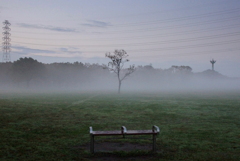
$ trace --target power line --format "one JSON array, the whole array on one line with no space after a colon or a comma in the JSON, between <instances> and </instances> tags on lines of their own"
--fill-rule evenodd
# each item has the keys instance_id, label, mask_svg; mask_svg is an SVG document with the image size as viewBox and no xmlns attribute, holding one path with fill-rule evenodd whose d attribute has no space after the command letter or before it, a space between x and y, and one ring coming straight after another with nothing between
<instances>
[{"instance_id":1,"label":"power line","mask_svg":"<svg viewBox=\"0 0 240 161\"><path fill-rule=\"evenodd\" d=\"M149 21L135 22L131 23L115 24L106 30L105 29L101 30L102 35L98 37L85 39L83 38L75 38L71 39L70 36L78 36L84 33L62 33L58 32L56 35L64 34L65 38L64 39L58 38L47 38L47 40L52 40L51 44L44 44L31 42L29 43L14 41L14 43L22 44L27 45L34 45L40 47L44 46L49 47L49 46L56 47L73 47L80 48L93 47L81 52L90 53L103 53L107 52L96 48L118 47L119 46L130 47L129 52L140 52L138 53L147 52L160 52L164 51L175 50L188 49L198 48L200 49L212 47L219 47L220 44L223 48L230 47L227 45L236 45L240 40L234 37L239 36L240 32L239 30L231 31L234 29L238 29L240 25L238 20L240 19L239 13L236 17L229 14L235 14L239 12L239 8L235 8L231 10L226 10L195 15L179 17L164 19ZM88 40L92 42L103 42L103 40L108 40L112 41L106 45L102 44L94 45L80 45L70 45L62 43L62 45L54 45L55 41L67 41L69 42L79 40ZM136 43L132 42L134 39L143 40L147 38L156 38L160 37L162 38L166 37L175 36L183 35L185 36L191 34L191 38L173 39L161 41L157 41L149 40L145 42ZM195 42L205 40L217 40L222 40L217 42L204 43L200 43L193 45L181 45L178 43ZM198 36L192 35L199 33L203 34L206 32L219 31L226 30L227 28L227 33L221 34L210 34L206 36ZM23 32L19 32L15 31L14 33L25 33L35 35L53 35L56 33L49 33ZM28 37L14 36L17 38L22 38L24 42L26 40L44 40L46 39L38 38ZM112 43L113 39L120 40L127 40L132 41L129 43L122 43L116 44ZM116 34L122 34L115 38L108 38L107 36L115 35ZM162 24L165 23L171 23L181 22L181 24L176 25ZM169 47L158 47L163 44L173 45ZM150 32L156 32L154 31L161 32L161 34L153 34ZM142 36L130 36L133 34L140 34L140 32ZM174 29L180 29L180 28L187 31L177 31ZM140 48L137 49L131 49L132 46ZM149 45L157 45L159 46L149 47ZM91 33L90 36L99 35ZM192 29L192 27L201 28L199 29ZM232 39L234 40L226 40L226 38ZM204 21L203 18L208 18ZM131 28L137 26L135 29ZM173 46L174 44L177 46ZM154 25L156 26L149 26Z\"/></svg>"},{"instance_id":2,"label":"power line","mask_svg":"<svg viewBox=\"0 0 240 161\"><path fill-rule=\"evenodd\" d=\"M117 16L111 17L113 16L107 17L102 18L101 16L101 19L109 19L122 18L120 17L124 18L133 17L152 14L157 14L166 13L170 12L170 13L178 11L187 10L195 9L206 8L207 5L208 7L213 5L217 6L218 4L223 5L219 2L221 1L217 1L217 2L210 3L206 3L204 4L191 6L178 8L174 9L164 10L155 12L151 12L137 13L136 15L134 14L129 15ZM229 0L222 0L227 2L224 3L229 3Z\"/></svg>"},{"instance_id":3,"label":"power line","mask_svg":"<svg viewBox=\"0 0 240 161\"><path fill-rule=\"evenodd\" d=\"M194 45L189 45L181 46L173 47L157 48L145 49L131 50L127 50L130 51L140 52L153 51L165 51L172 50L187 49L201 47L209 47L219 45L224 45L228 44L239 43L240 41L240 39L234 39L236 40L227 41L223 41L211 43L198 44Z\"/></svg>"},{"instance_id":4,"label":"power line","mask_svg":"<svg viewBox=\"0 0 240 161\"><path fill-rule=\"evenodd\" d=\"M170 54L152 54L144 55L130 56L133 57L147 57L152 56L150 57L155 56L168 56L166 57L173 56L190 56L203 55L217 53L228 52L228 54L232 52L239 51L240 51L240 48L234 48L236 49L229 48L228 49L220 50L212 50L206 51L196 52L186 53Z\"/></svg>"},{"instance_id":5,"label":"power line","mask_svg":"<svg viewBox=\"0 0 240 161\"><path fill-rule=\"evenodd\" d=\"M224 22L234 20L238 20L240 17L240 16L232 16L234 17L229 17L218 19L213 19L206 21L197 22L186 23L182 25L172 25L150 28L146 28L138 30L134 29L135 30L116 30L119 31L123 32L148 31L153 31L161 29L171 29L183 27L189 27L202 25L211 24L219 22L223 23ZM196 18L200 18L203 16L201 15L197 15L194 17L195 16L191 16L167 19L163 20L158 20L158 24L157 22L158 25L160 21L162 26L162 23L170 21L173 22L182 21L183 19L185 20L189 20L193 19L196 20ZM136 26L144 26L150 22L146 21L144 22L139 22L141 23ZM49 35L49 34L49 33L44 33L28 32L24 32L26 33L39 34L45 34ZM117 24L110 27L121 27L121 25L122 24ZM125 27L129 27L132 25L130 24L125 24L122 27L127 26ZM112 32L107 32L108 34L111 33L116 33L116 31L110 31ZM208 14L202 14L206 17L209 17ZM14 31L17 33L22 33L20 32ZM75 35L78 32L74 32ZM54 33L50 33L50 35L51 34L55 34ZM228 12L230 12L229 9ZM45 27L41 28L44 29L44 28ZM69 33L67 31L68 35ZM60 34L58 33L56 33L56 34ZM67 34L66 33L62 33L65 34ZM220 15L222 14L217 14ZM218 11L217 13L219 13ZM136 25L135 23L134 25Z\"/></svg>"},{"instance_id":6,"label":"power line","mask_svg":"<svg viewBox=\"0 0 240 161\"><path fill-rule=\"evenodd\" d=\"M220 34L208 36L197 37L184 39L179 39L164 41L155 41L151 42L137 43L117 44L113 44L101 45L75 45L65 44L65 46L73 46L90 47L106 47L123 46L134 46L151 45L157 45L173 43L190 42L201 40L206 40L220 38L224 37L225 38L233 36L237 36L240 35L240 30L239 32L235 32L224 34ZM47 44L31 43L25 43L14 41L14 43L25 44L31 45L46 46L63 46L61 45L51 45Z\"/></svg>"},{"instance_id":7,"label":"power line","mask_svg":"<svg viewBox=\"0 0 240 161\"><path fill-rule=\"evenodd\" d=\"M146 25L153 24L157 24L167 22L176 22L186 20L195 20L197 18L206 18L206 17L208 18L212 16L220 16L228 14L237 13L239 13L240 8L236 8L234 9L228 10L216 12L204 13L205 14L195 15L188 16L173 18L166 19L151 21L140 22L134 23L119 24L115 24L116 27L123 27L128 26L126 27L133 26Z\"/></svg>"},{"instance_id":8,"label":"power line","mask_svg":"<svg viewBox=\"0 0 240 161\"><path fill-rule=\"evenodd\" d=\"M168 47L156 48L152 48L136 49L128 49L128 52L146 52L161 51L178 50L182 49L186 49L202 47L210 47L220 45L224 45L238 43L240 42L240 39L236 39L234 40L226 41L222 41L211 43L207 43L191 45L178 46L174 47ZM103 53L107 52L103 50L99 51L101 50L94 51L93 49L93 51L89 50L90 51L86 50L85 51L81 51L81 52L90 53ZM76 46L67 46L70 47L78 47ZM63 45L60 47L64 47L64 45Z\"/></svg>"},{"instance_id":9,"label":"power line","mask_svg":"<svg viewBox=\"0 0 240 161\"><path fill-rule=\"evenodd\" d=\"M237 25L218 26L213 28L209 28L194 30L181 31L168 33L160 34L149 35L139 36L128 36L127 34L127 37L118 37L117 40L129 40L130 38L133 39L139 39L154 38L159 37L163 38L164 37L175 36L191 34L207 32L223 30L227 29L231 30L237 28L237 30L240 26L240 24L235 24ZM68 39L64 38L62 39L58 38L50 39L52 38L47 38L47 40L67 41L72 40L74 41L81 40L95 42L100 42L98 41L108 40L112 41L113 38L101 38L100 40L92 39L75 38L71 39L70 38ZM20 38L30 40L28 39L35 40L46 40L46 38L38 38L15 36L15 38Z\"/></svg>"},{"instance_id":10,"label":"power line","mask_svg":"<svg viewBox=\"0 0 240 161\"><path fill-rule=\"evenodd\" d=\"M212 21L204 21L207 23L202 22L194 23L185 24L181 25L172 25L159 27L147 28L140 29L124 30L104 32L101 32L101 34L119 34L119 32L124 33L135 33L137 31L138 34L140 32L138 31L143 31L147 32L152 31L162 31L164 29L168 29L166 30L173 29L177 29L185 27L191 27L198 26L196 27L204 26L208 24L213 24L217 22L225 23L230 21L233 20L238 20L240 17L240 16L235 16L237 17L233 17L224 19L219 19L216 21L210 20ZM15 31L15 33L22 33L44 35L53 35L53 34L44 33L28 32L21 32ZM60 34L56 34L54 35L59 35ZM70 34L68 33L67 33L68 35ZM76 35L76 34L77 33L73 34ZM93 35L95 34L90 34ZM236 25L235 23L234 25ZM239 25L238 23L237 25ZM65 32L64 34L66 34ZM99 35L98 33L97 35Z\"/></svg>"},{"instance_id":11,"label":"power line","mask_svg":"<svg viewBox=\"0 0 240 161\"><path fill-rule=\"evenodd\" d=\"M196 9L211 7L214 5L215 6L222 5L220 1L217 1L217 2L201 4L200 5L196 5L192 6L184 7L173 9L164 10L151 12L146 12L134 14L129 14L120 16L116 16L102 17L98 18L98 19L103 19L101 20L108 19L125 18L133 17L137 17L145 15L149 15L158 14L166 13L170 12L170 13L179 11L195 9L198 8ZM79 19L71 19L67 18L69 19L53 20L44 20L40 22L66 22L75 21L79 21ZM227 0L223 0L223 2L226 1L225 3L229 3L229 1ZM30 21L33 22L38 22L41 20L33 20L35 21ZM21 22L23 21L27 21L25 20L17 20ZM235 8L232 10L236 10L239 8ZM223 10L226 11L230 11L228 10Z\"/></svg>"},{"instance_id":12,"label":"power line","mask_svg":"<svg viewBox=\"0 0 240 161\"><path fill-rule=\"evenodd\" d=\"M105 32L102 32L102 34L119 34L119 32L124 33L129 33L142 32L146 32L157 31L165 29L169 30L170 29L176 29L176 28L178 29L186 27L191 27L198 26L196 27L204 26L208 24L214 24L219 22L224 23L228 22L232 20L239 20L240 16L236 16L232 17L223 19L212 20L199 22L195 23L192 22L187 24L177 25L160 26L148 28L135 29L129 30L117 30Z\"/></svg>"}]
</instances>

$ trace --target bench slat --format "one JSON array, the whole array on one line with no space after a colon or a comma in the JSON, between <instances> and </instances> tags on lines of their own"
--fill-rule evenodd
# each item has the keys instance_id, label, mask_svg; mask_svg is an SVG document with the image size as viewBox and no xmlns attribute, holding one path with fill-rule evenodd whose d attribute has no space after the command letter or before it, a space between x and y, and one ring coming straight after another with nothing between
<instances>
[{"instance_id":1,"label":"bench slat","mask_svg":"<svg viewBox=\"0 0 240 161\"><path fill-rule=\"evenodd\" d=\"M126 133L122 133L122 131L92 131L91 134L97 136L102 136L107 135L105 136L110 135L148 135L157 134L157 132L153 132L152 130L127 130L127 132Z\"/></svg>"},{"instance_id":2,"label":"bench slat","mask_svg":"<svg viewBox=\"0 0 240 161\"><path fill-rule=\"evenodd\" d=\"M92 131L92 133L90 134L97 136L103 136L106 135L104 136L111 135L122 135L124 134L120 131Z\"/></svg>"},{"instance_id":3,"label":"bench slat","mask_svg":"<svg viewBox=\"0 0 240 161\"><path fill-rule=\"evenodd\" d=\"M147 135L150 134L148 135L157 134L157 132L155 132L151 131L153 130L127 130L126 134L124 135Z\"/></svg>"}]
</instances>

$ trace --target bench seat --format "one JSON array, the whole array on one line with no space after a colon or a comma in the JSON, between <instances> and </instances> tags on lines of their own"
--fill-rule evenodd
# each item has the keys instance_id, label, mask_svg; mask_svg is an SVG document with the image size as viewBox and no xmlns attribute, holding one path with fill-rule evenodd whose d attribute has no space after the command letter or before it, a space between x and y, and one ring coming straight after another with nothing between
<instances>
[{"instance_id":1,"label":"bench seat","mask_svg":"<svg viewBox=\"0 0 240 161\"><path fill-rule=\"evenodd\" d=\"M123 134L120 130L118 131L92 131L92 133L91 134L95 136L102 136L115 135L123 135Z\"/></svg>"},{"instance_id":2,"label":"bench seat","mask_svg":"<svg viewBox=\"0 0 240 161\"><path fill-rule=\"evenodd\" d=\"M90 127L90 141L91 139L90 148L90 152L93 153L94 153L94 137L97 136L105 136L118 135L122 135L124 139L126 135L152 135L153 137L153 150L155 153L156 149L156 135L158 135L160 131L159 127L154 125L152 128L152 130L126 130L128 129L124 126L121 127L121 130L109 131L93 131L92 127Z\"/></svg>"},{"instance_id":3,"label":"bench seat","mask_svg":"<svg viewBox=\"0 0 240 161\"><path fill-rule=\"evenodd\" d=\"M157 132L153 132L152 130L129 130L124 134L127 135L148 135L157 134Z\"/></svg>"}]
</instances>

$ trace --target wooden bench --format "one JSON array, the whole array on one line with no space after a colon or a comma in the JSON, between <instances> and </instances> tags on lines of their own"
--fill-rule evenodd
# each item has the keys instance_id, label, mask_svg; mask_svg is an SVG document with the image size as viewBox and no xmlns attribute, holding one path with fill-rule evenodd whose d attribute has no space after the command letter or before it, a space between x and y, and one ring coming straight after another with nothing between
<instances>
[{"instance_id":1,"label":"wooden bench","mask_svg":"<svg viewBox=\"0 0 240 161\"><path fill-rule=\"evenodd\" d=\"M154 153L156 150L156 137L159 133L160 131L159 127L154 125L151 130L126 130L128 129L124 126L121 127L121 130L111 131L93 131L93 129L94 128L90 127L90 152L93 153L94 153L94 137L97 136L105 136L122 135L124 139L126 135L151 135L153 136L152 141L153 139L153 145L152 149Z\"/></svg>"}]
</instances>

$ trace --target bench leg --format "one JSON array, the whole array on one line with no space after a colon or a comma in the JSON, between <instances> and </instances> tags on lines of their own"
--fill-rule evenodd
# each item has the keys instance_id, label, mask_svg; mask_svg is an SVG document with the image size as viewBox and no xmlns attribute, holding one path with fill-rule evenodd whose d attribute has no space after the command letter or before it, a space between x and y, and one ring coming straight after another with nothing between
<instances>
[{"instance_id":1,"label":"bench leg","mask_svg":"<svg viewBox=\"0 0 240 161\"><path fill-rule=\"evenodd\" d=\"M153 150L152 148L153 152L156 152L156 136L157 135L153 134Z\"/></svg>"},{"instance_id":2,"label":"bench leg","mask_svg":"<svg viewBox=\"0 0 240 161\"><path fill-rule=\"evenodd\" d=\"M94 151L94 135L90 135L90 151L93 155Z\"/></svg>"}]
</instances>

